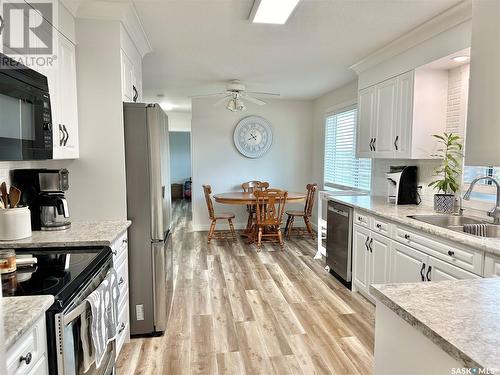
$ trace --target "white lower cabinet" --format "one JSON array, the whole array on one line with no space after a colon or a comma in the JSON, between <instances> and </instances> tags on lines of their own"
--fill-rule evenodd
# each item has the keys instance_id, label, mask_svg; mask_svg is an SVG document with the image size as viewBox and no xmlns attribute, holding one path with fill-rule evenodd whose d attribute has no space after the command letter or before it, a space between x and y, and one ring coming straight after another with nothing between
<instances>
[{"instance_id":1,"label":"white lower cabinet","mask_svg":"<svg viewBox=\"0 0 500 375\"><path fill-rule=\"evenodd\" d=\"M392 253L392 265L390 281L394 283L405 282L432 281L440 281L479 278L479 276L448 263L447 263L425 253L394 241L393 240Z\"/></svg>"},{"instance_id":2,"label":"white lower cabinet","mask_svg":"<svg viewBox=\"0 0 500 375\"><path fill-rule=\"evenodd\" d=\"M484 273L484 277L500 277L500 257L492 255L493 254L486 254L485 261Z\"/></svg>"},{"instance_id":3,"label":"white lower cabinet","mask_svg":"<svg viewBox=\"0 0 500 375\"><path fill-rule=\"evenodd\" d=\"M448 241L441 241L415 230L409 230L394 223L384 221L375 216L363 214L357 211L354 216L353 235L353 288L373 300L369 290L371 284L396 283L472 279L481 277L484 256L482 252L456 245ZM500 257L487 255L484 264L484 276L500 276Z\"/></svg>"},{"instance_id":4,"label":"white lower cabinet","mask_svg":"<svg viewBox=\"0 0 500 375\"><path fill-rule=\"evenodd\" d=\"M6 354L7 375L29 375L33 374L40 375L48 374L48 363L46 357L47 352L46 323L45 314L42 314L38 321L10 347Z\"/></svg>"},{"instance_id":5,"label":"white lower cabinet","mask_svg":"<svg viewBox=\"0 0 500 375\"><path fill-rule=\"evenodd\" d=\"M426 262L428 256L424 253L397 242L393 241L392 246L392 263L390 281L394 283L405 282L416 282L425 280L425 274L427 265Z\"/></svg>"},{"instance_id":6,"label":"white lower cabinet","mask_svg":"<svg viewBox=\"0 0 500 375\"><path fill-rule=\"evenodd\" d=\"M120 354L123 344L130 341L129 303L128 265L128 240L126 233L121 236L110 246L113 253L113 266L117 273L118 277L118 283L120 294L118 305L118 331L116 341L116 358Z\"/></svg>"},{"instance_id":7,"label":"white lower cabinet","mask_svg":"<svg viewBox=\"0 0 500 375\"><path fill-rule=\"evenodd\" d=\"M390 255L390 239L372 232L355 224L353 232L354 239L353 243L354 259L354 264L353 281L357 290L361 291L370 296L369 288L371 284L385 283L389 281L390 275L390 266L391 262Z\"/></svg>"}]
</instances>

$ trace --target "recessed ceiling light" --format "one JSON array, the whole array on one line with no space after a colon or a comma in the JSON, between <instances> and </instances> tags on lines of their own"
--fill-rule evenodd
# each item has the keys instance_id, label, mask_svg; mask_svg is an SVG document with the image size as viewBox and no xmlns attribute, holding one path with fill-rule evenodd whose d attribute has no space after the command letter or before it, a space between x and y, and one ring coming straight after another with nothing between
<instances>
[{"instance_id":1,"label":"recessed ceiling light","mask_svg":"<svg viewBox=\"0 0 500 375\"><path fill-rule=\"evenodd\" d=\"M156 95L158 96L156 97L160 98L164 97L164 94L160 93Z\"/></svg>"},{"instance_id":2,"label":"recessed ceiling light","mask_svg":"<svg viewBox=\"0 0 500 375\"><path fill-rule=\"evenodd\" d=\"M456 62L463 62L469 60L469 56L468 56L462 55L464 56L455 56L450 59Z\"/></svg>"},{"instance_id":3,"label":"recessed ceiling light","mask_svg":"<svg viewBox=\"0 0 500 375\"><path fill-rule=\"evenodd\" d=\"M281 24L285 24L289 17L296 7L300 0L255 0L251 15L253 15L253 18L251 17L253 23Z\"/></svg>"}]
</instances>

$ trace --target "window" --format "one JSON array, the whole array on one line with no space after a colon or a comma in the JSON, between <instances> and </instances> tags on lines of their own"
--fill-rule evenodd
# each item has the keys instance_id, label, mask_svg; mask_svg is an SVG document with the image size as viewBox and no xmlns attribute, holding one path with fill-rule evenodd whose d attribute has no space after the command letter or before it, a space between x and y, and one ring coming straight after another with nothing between
<instances>
[{"instance_id":1,"label":"window","mask_svg":"<svg viewBox=\"0 0 500 375\"><path fill-rule=\"evenodd\" d=\"M327 115L325 122L325 144L324 177L324 185L330 187L349 188L353 188L370 191L371 179L371 159L356 159L356 134L357 110L355 106L351 106Z\"/></svg>"},{"instance_id":2,"label":"window","mask_svg":"<svg viewBox=\"0 0 500 375\"><path fill-rule=\"evenodd\" d=\"M490 176L496 179L500 182L500 168L491 166L485 167L469 166L465 166L464 171L464 175L463 179L464 187L466 190L474 179L479 177ZM471 195L471 199L478 200L496 202L496 188L490 180L480 180L475 186L473 191Z\"/></svg>"}]
</instances>

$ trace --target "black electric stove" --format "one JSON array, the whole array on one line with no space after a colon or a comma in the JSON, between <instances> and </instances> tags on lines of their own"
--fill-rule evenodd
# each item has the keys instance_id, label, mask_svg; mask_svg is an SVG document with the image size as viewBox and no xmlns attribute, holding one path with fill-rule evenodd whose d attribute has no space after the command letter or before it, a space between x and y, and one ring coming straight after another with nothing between
<instances>
[{"instance_id":1,"label":"black electric stove","mask_svg":"<svg viewBox=\"0 0 500 375\"><path fill-rule=\"evenodd\" d=\"M83 283L89 279L111 256L110 248L106 247L84 247L80 248L16 249L17 256L30 255L37 259L37 263L32 266L18 267L16 272L2 275L2 290L4 296L50 295L54 295L57 308L64 308L78 292Z\"/></svg>"}]
</instances>

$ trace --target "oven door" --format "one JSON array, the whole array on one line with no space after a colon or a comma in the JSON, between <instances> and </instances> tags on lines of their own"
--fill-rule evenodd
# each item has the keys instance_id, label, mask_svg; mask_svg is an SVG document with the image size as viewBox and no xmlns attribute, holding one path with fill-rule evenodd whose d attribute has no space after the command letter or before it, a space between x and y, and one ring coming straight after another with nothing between
<instances>
[{"instance_id":1,"label":"oven door","mask_svg":"<svg viewBox=\"0 0 500 375\"><path fill-rule=\"evenodd\" d=\"M0 160L4 161L15 160L27 160L52 159L52 132L50 98L47 92L18 80L6 74L0 73Z\"/></svg>"},{"instance_id":2,"label":"oven door","mask_svg":"<svg viewBox=\"0 0 500 375\"><path fill-rule=\"evenodd\" d=\"M66 375L108 375L112 374L115 367L116 348L116 344L115 340L108 343L105 355L99 367L95 368L95 361L87 372L84 372L84 362L82 342L80 335L81 319L84 317L90 319L89 308L88 303L84 303L85 298L101 284L111 266L111 258L106 263L102 265L94 278L84 286L79 294L75 297L67 308L53 317L55 325L54 337L52 338L53 342L48 345L55 349L49 352L49 366L51 374ZM90 325L90 320L88 320L88 325Z\"/></svg>"}]
</instances>

